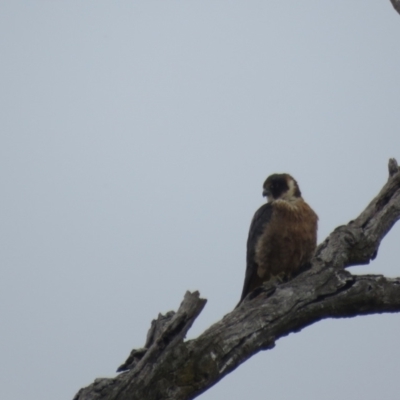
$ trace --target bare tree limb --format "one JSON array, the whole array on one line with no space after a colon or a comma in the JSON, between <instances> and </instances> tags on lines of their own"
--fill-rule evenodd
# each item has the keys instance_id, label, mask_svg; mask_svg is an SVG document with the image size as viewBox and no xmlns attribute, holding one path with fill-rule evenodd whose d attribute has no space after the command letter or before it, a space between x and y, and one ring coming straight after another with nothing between
<instances>
[{"instance_id":1,"label":"bare tree limb","mask_svg":"<svg viewBox=\"0 0 400 400\"><path fill-rule=\"evenodd\" d=\"M391 2L395 10L400 14L400 0L391 0Z\"/></svg>"},{"instance_id":2,"label":"bare tree limb","mask_svg":"<svg viewBox=\"0 0 400 400\"><path fill-rule=\"evenodd\" d=\"M195 339L185 342L184 338L188 330L205 305L206 300L200 298L198 292L187 293L178 311L161 315L153 322L144 348L132 351L126 362L120 366L119 371L127 371L112 379L97 379L89 386L79 391L73 400L81 400L192 399L202 393L259 351L273 348L278 339L325 318L341 318L369 314L400 311L400 278L389 279L379 275L354 276L344 268L351 266L369 263L376 255L382 239L400 217L400 171L396 161L392 158L389 162L389 179L380 192L357 218L346 225L336 228L318 248L311 264L311 268L285 284L266 283L263 287L249 295L238 307Z\"/></svg>"}]
</instances>

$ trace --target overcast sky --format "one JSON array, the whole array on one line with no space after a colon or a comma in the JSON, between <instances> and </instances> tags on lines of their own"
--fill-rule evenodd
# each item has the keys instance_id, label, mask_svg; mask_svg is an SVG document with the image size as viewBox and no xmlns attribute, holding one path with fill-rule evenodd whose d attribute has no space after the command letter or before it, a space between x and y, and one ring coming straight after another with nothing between
<instances>
[{"instance_id":1,"label":"overcast sky","mask_svg":"<svg viewBox=\"0 0 400 400\"><path fill-rule=\"evenodd\" d=\"M111 377L133 348L142 347L151 321L159 313L177 309L186 290L197 290L209 301L187 337L194 338L235 306L241 293L245 269L245 246L250 219L262 203L262 181L273 172L288 172L297 179L304 197L319 215L319 243L336 227L356 217L386 182L388 157L400 157L400 18L388 1L199 1L3 1L0 5L0 133L1 234L0 325L0 399L68 400L97 377ZM400 366L400 314L323 321L278 341L274 350L259 353L199 398L206 400L265 398L281 400L398 399ZM400 276L399 251L400 228L396 225L383 241L377 259L368 266L351 268L351 272Z\"/></svg>"}]
</instances>

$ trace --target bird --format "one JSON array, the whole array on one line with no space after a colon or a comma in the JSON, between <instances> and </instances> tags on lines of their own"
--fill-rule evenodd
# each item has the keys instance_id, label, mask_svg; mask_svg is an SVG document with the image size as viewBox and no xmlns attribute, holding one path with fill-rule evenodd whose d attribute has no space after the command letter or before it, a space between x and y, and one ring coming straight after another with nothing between
<instances>
[{"instance_id":1,"label":"bird","mask_svg":"<svg viewBox=\"0 0 400 400\"><path fill-rule=\"evenodd\" d=\"M271 175L264 181L262 194L267 198L267 203L261 206L255 213L250 225L247 243L246 268L245 278L241 297L238 306L248 294L258 288L265 282L273 280L280 282L285 282L297 275L310 261L315 251L317 239L318 216L302 197L298 182L288 173L276 173Z\"/></svg>"}]
</instances>

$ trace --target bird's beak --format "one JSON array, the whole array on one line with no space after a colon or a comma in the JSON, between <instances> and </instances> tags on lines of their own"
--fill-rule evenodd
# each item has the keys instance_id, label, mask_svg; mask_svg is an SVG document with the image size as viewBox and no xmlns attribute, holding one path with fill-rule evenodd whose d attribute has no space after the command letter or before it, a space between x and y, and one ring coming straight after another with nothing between
<instances>
[{"instance_id":1,"label":"bird's beak","mask_svg":"<svg viewBox=\"0 0 400 400\"><path fill-rule=\"evenodd\" d=\"M269 197L271 194L271 192L267 189L265 187L262 193L263 197Z\"/></svg>"}]
</instances>

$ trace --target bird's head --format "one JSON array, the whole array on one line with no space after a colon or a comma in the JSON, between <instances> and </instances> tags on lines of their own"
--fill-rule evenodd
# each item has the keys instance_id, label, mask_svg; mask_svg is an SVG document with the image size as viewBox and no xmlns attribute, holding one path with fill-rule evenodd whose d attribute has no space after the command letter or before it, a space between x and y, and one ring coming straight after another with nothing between
<instances>
[{"instance_id":1,"label":"bird's head","mask_svg":"<svg viewBox=\"0 0 400 400\"><path fill-rule=\"evenodd\" d=\"M293 202L301 198L301 193L298 185L295 179L289 174L284 173L282 174L274 174L269 176L266 180L263 185L263 196L267 197L268 203L278 199Z\"/></svg>"}]
</instances>

